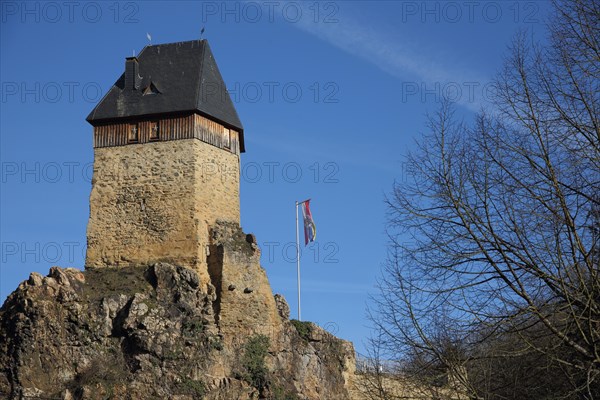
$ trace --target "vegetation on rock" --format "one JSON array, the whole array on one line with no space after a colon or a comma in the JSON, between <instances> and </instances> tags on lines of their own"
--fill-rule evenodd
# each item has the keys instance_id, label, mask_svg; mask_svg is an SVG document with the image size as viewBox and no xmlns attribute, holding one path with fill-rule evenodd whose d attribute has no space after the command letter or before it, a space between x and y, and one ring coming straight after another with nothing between
<instances>
[{"instance_id":1,"label":"vegetation on rock","mask_svg":"<svg viewBox=\"0 0 600 400\"><path fill-rule=\"evenodd\" d=\"M301 321L293 319L289 321L294 325L294 326L300 337L305 340L309 342L310 338L312 330L312 323L307 321Z\"/></svg>"}]
</instances>

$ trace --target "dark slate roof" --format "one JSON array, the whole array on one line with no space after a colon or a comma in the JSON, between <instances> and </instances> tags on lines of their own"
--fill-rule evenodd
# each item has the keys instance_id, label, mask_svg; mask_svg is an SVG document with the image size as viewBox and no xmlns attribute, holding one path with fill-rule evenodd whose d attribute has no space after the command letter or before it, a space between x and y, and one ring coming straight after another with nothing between
<instances>
[{"instance_id":1,"label":"dark slate roof","mask_svg":"<svg viewBox=\"0 0 600 400\"><path fill-rule=\"evenodd\" d=\"M138 75L135 80L136 89L125 87L126 73L122 74L116 82L88 116L87 121L93 125L115 119L162 114L188 112L197 112L240 131L241 146L243 150L243 127L225 85L207 41L203 40L146 46L137 57L138 63ZM152 91L153 94L143 94Z\"/></svg>"}]
</instances>

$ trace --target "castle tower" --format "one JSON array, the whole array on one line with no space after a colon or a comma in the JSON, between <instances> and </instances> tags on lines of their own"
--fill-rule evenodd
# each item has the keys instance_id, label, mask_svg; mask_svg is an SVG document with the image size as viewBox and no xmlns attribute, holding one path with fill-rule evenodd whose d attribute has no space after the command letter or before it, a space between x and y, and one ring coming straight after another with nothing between
<instances>
[{"instance_id":1,"label":"castle tower","mask_svg":"<svg viewBox=\"0 0 600 400\"><path fill-rule=\"evenodd\" d=\"M124 72L86 119L93 126L94 165L87 237L86 267L142 265L162 261L195 269L208 281L206 260L211 226L218 220L240 223L239 193L240 153L244 151L243 128L206 40L146 46L137 57L126 58Z\"/></svg>"}]
</instances>

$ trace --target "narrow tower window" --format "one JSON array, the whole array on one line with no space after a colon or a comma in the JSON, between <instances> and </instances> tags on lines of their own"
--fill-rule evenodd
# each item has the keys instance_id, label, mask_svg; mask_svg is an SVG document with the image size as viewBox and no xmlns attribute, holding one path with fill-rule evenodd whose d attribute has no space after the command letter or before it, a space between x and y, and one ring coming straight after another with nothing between
<instances>
[{"instance_id":1,"label":"narrow tower window","mask_svg":"<svg viewBox=\"0 0 600 400\"><path fill-rule=\"evenodd\" d=\"M138 136L139 138L138 131L138 124L136 123L131 123L133 124L129 124L128 137L128 142L138 142Z\"/></svg>"},{"instance_id":2,"label":"narrow tower window","mask_svg":"<svg viewBox=\"0 0 600 400\"><path fill-rule=\"evenodd\" d=\"M159 122L157 121L151 121L150 124L150 135L149 139L152 140L159 140Z\"/></svg>"},{"instance_id":3,"label":"narrow tower window","mask_svg":"<svg viewBox=\"0 0 600 400\"><path fill-rule=\"evenodd\" d=\"M231 144L230 131L228 128L224 128L223 135L223 147L229 149Z\"/></svg>"}]
</instances>

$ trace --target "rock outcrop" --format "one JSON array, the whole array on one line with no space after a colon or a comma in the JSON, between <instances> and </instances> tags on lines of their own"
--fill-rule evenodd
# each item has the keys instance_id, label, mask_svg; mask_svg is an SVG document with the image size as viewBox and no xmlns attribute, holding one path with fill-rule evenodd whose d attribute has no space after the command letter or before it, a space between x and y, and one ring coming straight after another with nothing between
<instances>
[{"instance_id":1,"label":"rock outcrop","mask_svg":"<svg viewBox=\"0 0 600 400\"><path fill-rule=\"evenodd\" d=\"M208 262L211 282L206 285L195 271L165 263L135 267L72 269L51 268L47 277L34 273L9 296L0 310L0 398L21 399L209 399L347 399L349 382L354 370L354 352L351 343L339 339L312 323L289 320L289 308L281 295L273 296L264 271L258 263L260 253L252 235L245 235L234 225L223 224L213 232Z\"/></svg>"}]
</instances>

